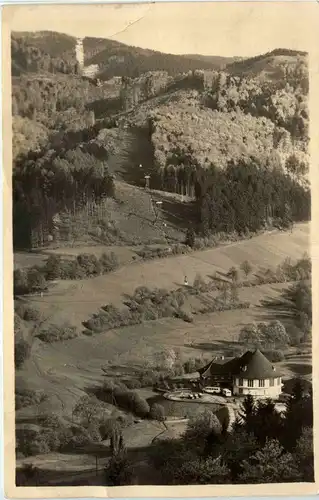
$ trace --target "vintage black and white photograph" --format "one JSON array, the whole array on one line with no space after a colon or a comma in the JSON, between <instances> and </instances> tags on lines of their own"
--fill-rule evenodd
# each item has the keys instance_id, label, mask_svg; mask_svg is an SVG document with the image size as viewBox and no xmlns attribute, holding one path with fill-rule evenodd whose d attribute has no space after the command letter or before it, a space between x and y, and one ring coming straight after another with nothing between
<instances>
[{"instance_id":1,"label":"vintage black and white photograph","mask_svg":"<svg viewBox=\"0 0 319 500\"><path fill-rule=\"evenodd\" d=\"M310 235L311 201L309 137L309 51L296 31L299 11L283 4L275 16L272 5L263 4L263 18L249 5L188 4L93 5L87 23L79 5L60 6L36 17L36 8L21 7L11 25L12 189L15 408L15 479L17 487L168 485L246 485L272 483L314 483L312 357L312 272ZM284 20L291 24L291 29L279 29Z\"/></svg>"}]
</instances>

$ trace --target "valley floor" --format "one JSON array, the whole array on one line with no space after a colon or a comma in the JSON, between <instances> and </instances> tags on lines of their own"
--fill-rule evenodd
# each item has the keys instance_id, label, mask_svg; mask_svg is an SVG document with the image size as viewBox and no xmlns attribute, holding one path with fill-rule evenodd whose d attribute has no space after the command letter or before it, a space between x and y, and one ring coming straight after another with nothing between
<instances>
[{"instance_id":1,"label":"valley floor","mask_svg":"<svg viewBox=\"0 0 319 500\"><path fill-rule=\"evenodd\" d=\"M187 323L178 319L168 318L88 336L82 334L71 340L48 345L35 338L31 356L16 374L17 385L26 381L29 389L42 389L50 397L36 410L46 413L56 413L69 419L76 401L89 390L102 384L108 371L114 377L122 377L133 369L147 368L147 359L166 348L178 349L183 359L202 356L203 364L219 353L225 353L237 343L240 329L249 322L275 319L273 311L260 301L276 298L289 283L262 285L240 289L240 300L249 301L251 305L249 309L239 309L194 316L194 323ZM309 250L309 224L298 224L291 233L276 233L264 234L248 240L186 255L147 262L140 262L127 265L108 275L77 282L60 282L43 297L31 297L27 300L42 311L48 323L61 323L66 320L78 326L106 303L122 304L124 294L131 294L138 285L171 289L181 287L186 274L191 283L198 272L205 278L218 271L226 273L232 265L239 265L246 259L256 266L268 268L279 264L287 257L298 259ZM101 473L95 474L95 456L84 454L75 456L47 454L42 469L48 469L48 483L53 463L67 469L69 473L67 483L89 480L89 484L101 484ZM144 421L129 429L126 439L129 452L136 454L136 465L141 468L140 476L143 477L145 467L143 450L163 429L161 424ZM311 377L311 355L297 357L293 348L290 358L280 363L286 379L301 374L307 378ZM16 412L17 423L34 418L35 407L27 407ZM172 425L168 432L172 436L184 431L185 423ZM146 389L140 389L142 397L149 397ZM65 471L61 470L59 478L62 482ZM26 462L41 460L40 456ZM53 484L58 484L53 472ZM110 404L109 413L115 409Z\"/></svg>"},{"instance_id":2,"label":"valley floor","mask_svg":"<svg viewBox=\"0 0 319 500\"><path fill-rule=\"evenodd\" d=\"M32 352L32 356L18 373L18 377L25 378L32 389L43 389L55 398L51 403L60 411L69 410L85 389L104 380L101 367L110 363L115 366L144 365L153 353L168 347L181 349L186 356L211 355L212 351L226 349L227 345L237 341L239 332L242 326L250 322L267 320L274 313L261 306L260 301L274 298L279 295L287 283L244 288L240 290L240 299L252 303L249 309L225 311L196 316L194 323L190 324L178 319L168 318L113 330L91 336L81 335L77 338L59 343L46 344L35 338ZM293 233L265 234L249 240L187 255L130 265L108 275L77 282L59 282L53 290L43 297L32 297L28 300L40 309L48 323L60 323L68 321L79 326L101 307L109 302L122 305L123 294L132 293L137 285L172 288L180 286L186 273L190 281L200 272L204 278L218 270L226 272L232 265L240 264L245 258L255 265L268 267L278 264L287 256L297 260L308 250L309 234L309 224L297 225Z\"/></svg>"},{"instance_id":3,"label":"valley floor","mask_svg":"<svg viewBox=\"0 0 319 500\"><path fill-rule=\"evenodd\" d=\"M51 321L58 324L67 320L78 327L93 313L102 306L111 303L117 306L121 305L125 294L131 294L137 286L146 286L150 288L165 288L169 290L183 286L185 275L191 284L198 273L205 279L208 275L213 275L216 271L227 272L230 267L240 265L244 260L248 260L253 266L268 267L274 267L288 257L294 260L300 258L304 252L310 252L310 224L297 224L292 233L275 231L257 236L251 239L232 243L208 250L194 252L190 254L143 262L130 263L109 274L90 279L78 281L59 281L51 291L42 298L38 296L28 298L34 305L42 310L45 315L50 316ZM82 248L78 248L79 254Z\"/></svg>"}]
</instances>

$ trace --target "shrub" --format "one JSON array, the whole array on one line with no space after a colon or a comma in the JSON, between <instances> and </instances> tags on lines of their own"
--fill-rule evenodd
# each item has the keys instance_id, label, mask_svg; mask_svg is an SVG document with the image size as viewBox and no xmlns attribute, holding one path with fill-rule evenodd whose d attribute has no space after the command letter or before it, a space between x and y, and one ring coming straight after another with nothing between
<instances>
[{"instance_id":1,"label":"shrub","mask_svg":"<svg viewBox=\"0 0 319 500\"><path fill-rule=\"evenodd\" d=\"M104 306L104 313L95 314L87 321L82 324L88 329L96 333L97 333L120 327L138 324L142 322L143 316L140 311L121 310L117 308L112 305Z\"/></svg>"},{"instance_id":2,"label":"shrub","mask_svg":"<svg viewBox=\"0 0 319 500\"><path fill-rule=\"evenodd\" d=\"M30 307L26 307L23 319L26 321L30 321L37 322L40 320L40 313L37 309Z\"/></svg>"},{"instance_id":3,"label":"shrub","mask_svg":"<svg viewBox=\"0 0 319 500\"><path fill-rule=\"evenodd\" d=\"M233 304L237 304L239 301L239 297L238 288L236 284L237 283L235 279L231 285L230 290L230 299Z\"/></svg>"},{"instance_id":4,"label":"shrub","mask_svg":"<svg viewBox=\"0 0 319 500\"><path fill-rule=\"evenodd\" d=\"M53 413L51 414L43 414L39 417L38 421L41 426L46 428L55 429L59 429L63 427L63 423L60 417Z\"/></svg>"},{"instance_id":5,"label":"shrub","mask_svg":"<svg viewBox=\"0 0 319 500\"><path fill-rule=\"evenodd\" d=\"M242 262L241 266L240 266L242 271L243 271L246 277L252 272L252 267L249 261L245 260L246 261Z\"/></svg>"},{"instance_id":6,"label":"shrub","mask_svg":"<svg viewBox=\"0 0 319 500\"><path fill-rule=\"evenodd\" d=\"M22 295L26 293L28 293L27 271L23 269L15 269L14 272L13 276L14 282L14 294L17 295Z\"/></svg>"},{"instance_id":7,"label":"shrub","mask_svg":"<svg viewBox=\"0 0 319 500\"><path fill-rule=\"evenodd\" d=\"M15 312L19 317L25 321L39 321L40 317L40 312L36 309L32 307L22 303L19 303L15 305Z\"/></svg>"},{"instance_id":8,"label":"shrub","mask_svg":"<svg viewBox=\"0 0 319 500\"><path fill-rule=\"evenodd\" d=\"M14 313L19 319L23 319L24 317L25 310L26 306L24 303L19 300L15 300L14 303Z\"/></svg>"},{"instance_id":9,"label":"shrub","mask_svg":"<svg viewBox=\"0 0 319 500\"><path fill-rule=\"evenodd\" d=\"M117 432L119 433L120 432L122 428L122 424L118 418L111 417L103 421L100 425L100 433L102 437L103 440L110 439L112 435Z\"/></svg>"},{"instance_id":10,"label":"shrub","mask_svg":"<svg viewBox=\"0 0 319 500\"><path fill-rule=\"evenodd\" d=\"M13 275L14 283L14 295L22 295L42 291L45 289L46 285L45 277L39 270L36 266L28 269L20 269L14 270L14 277Z\"/></svg>"},{"instance_id":11,"label":"shrub","mask_svg":"<svg viewBox=\"0 0 319 500\"><path fill-rule=\"evenodd\" d=\"M128 410L143 418L147 416L150 410L149 406L146 400L143 398L136 392L123 388L119 387L115 387L111 389L105 386L98 392L98 396L102 399L116 405L121 408Z\"/></svg>"},{"instance_id":12,"label":"shrub","mask_svg":"<svg viewBox=\"0 0 319 500\"><path fill-rule=\"evenodd\" d=\"M155 403L151 406L150 411L150 418L161 422L165 420L165 411L163 406L159 404Z\"/></svg>"},{"instance_id":13,"label":"shrub","mask_svg":"<svg viewBox=\"0 0 319 500\"><path fill-rule=\"evenodd\" d=\"M48 453L50 450L49 446L45 438L41 433L41 429L34 427L23 427L16 429L16 440L17 444L16 446L17 450L25 456L25 457L44 453Z\"/></svg>"},{"instance_id":14,"label":"shrub","mask_svg":"<svg viewBox=\"0 0 319 500\"><path fill-rule=\"evenodd\" d=\"M218 461L212 457L206 458L197 458L193 460L187 461L169 473L169 478L173 473L173 478L172 483L180 485L185 484L185 485L196 484L230 484L231 480L229 470L226 465L222 463L220 459Z\"/></svg>"},{"instance_id":15,"label":"shrub","mask_svg":"<svg viewBox=\"0 0 319 500\"><path fill-rule=\"evenodd\" d=\"M290 340L285 328L283 324L280 321L276 320L268 323L269 324L259 323L258 328L260 332L262 341L265 344L271 344L275 345L282 346L288 345Z\"/></svg>"},{"instance_id":16,"label":"shrub","mask_svg":"<svg viewBox=\"0 0 319 500\"><path fill-rule=\"evenodd\" d=\"M127 428L131 426L134 422L134 419L132 415L130 414L120 414L117 418L117 420L122 428Z\"/></svg>"},{"instance_id":17,"label":"shrub","mask_svg":"<svg viewBox=\"0 0 319 500\"><path fill-rule=\"evenodd\" d=\"M137 389L141 388L142 384L140 380L136 379L127 379L129 380L125 380L124 382L127 388L131 390L133 389Z\"/></svg>"},{"instance_id":18,"label":"shrub","mask_svg":"<svg viewBox=\"0 0 319 500\"><path fill-rule=\"evenodd\" d=\"M100 425L100 432L103 440L110 438L115 433L121 434L122 429L130 427L133 424L134 420L133 416L129 414L119 414L117 417L113 412L111 417L107 419L104 419Z\"/></svg>"},{"instance_id":19,"label":"shrub","mask_svg":"<svg viewBox=\"0 0 319 500\"><path fill-rule=\"evenodd\" d=\"M104 253L99 260L94 254L85 253L77 255L76 259L63 259L59 256L53 255L49 257L43 269L46 278L51 280L56 279L68 279L73 280L96 276L100 274L109 272L117 267L118 263L114 253L109 254Z\"/></svg>"},{"instance_id":20,"label":"shrub","mask_svg":"<svg viewBox=\"0 0 319 500\"><path fill-rule=\"evenodd\" d=\"M43 330L37 335L40 340L47 343L52 343L72 339L79 335L76 328L77 327L66 324L61 326L55 325L50 325L47 329Z\"/></svg>"},{"instance_id":21,"label":"shrub","mask_svg":"<svg viewBox=\"0 0 319 500\"><path fill-rule=\"evenodd\" d=\"M112 391L116 386L117 388L117 382L112 381L114 380L108 380L107 378L104 382L103 386L103 390L106 391Z\"/></svg>"},{"instance_id":22,"label":"shrub","mask_svg":"<svg viewBox=\"0 0 319 500\"><path fill-rule=\"evenodd\" d=\"M257 284L270 284L280 282L285 280L281 276L277 276L279 272L282 276L282 272L281 268L277 268L276 272L272 269L268 268L269 269L266 269L262 272L258 274L257 279Z\"/></svg>"},{"instance_id":23,"label":"shrub","mask_svg":"<svg viewBox=\"0 0 319 500\"><path fill-rule=\"evenodd\" d=\"M23 339L22 339L15 341L14 352L14 357L15 367L16 369L20 369L23 365L26 360L30 357L31 351L31 347L30 343Z\"/></svg>"},{"instance_id":24,"label":"shrub","mask_svg":"<svg viewBox=\"0 0 319 500\"><path fill-rule=\"evenodd\" d=\"M72 414L77 418L87 427L103 416L103 408L102 403L98 400L96 396L92 395L93 396L85 395L79 399L74 408Z\"/></svg>"},{"instance_id":25,"label":"shrub","mask_svg":"<svg viewBox=\"0 0 319 500\"><path fill-rule=\"evenodd\" d=\"M98 423L99 422L92 422L88 425L87 429L89 436L89 437L92 442L98 442L102 440L101 432L100 431L100 427Z\"/></svg>"},{"instance_id":26,"label":"shrub","mask_svg":"<svg viewBox=\"0 0 319 500\"><path fill-rule=\"evenodd\" d=\"M68 441L65 445L64 449L69 449L71 450L77 447L80 447L85 446L91 443L92 439L88 430L84 427L80 425L74 425L70 427L71 434L70 438Z\"/></svg>"},{"instance_id":27,"label":"shrub","mask_svg":"<svg viewBox=\"0 0 319 500\"><path fill-rule=\"evenodd\" d=\"M45 276L47 280L55 280L60 278L61 274L61 257L57 255L50 255L46 262L44 267L43 269Z\"/></svg>"},{"instance_id":28,"label":"shrub","mask_svg":"<svg viewBox=\"0 0 319 500\"><path fill-rule=\"evenodd\" d=\"M184 366L184 370L186 374L195 372L196 370L196 363L195 359L191 358L185 362L183 366Z\"/></svg>"},{"instance_id":29,"label":"shrub","mask_svg":"<svg viewBox=\"0 0 319 500\"><path fill-rule=\"evenodd\" d=\"M311 278L312 265L310 257L309 257L306 252L301 259L297 261L295 268L296 268L297 278L299 280L306 280Z\"/></svg>"},{"instance_id":30,"label":"shrub","mask_svg":"<svg viewBox=\"0 0 319 500\"><path fill-rule=\"evenodd\" d=\"M176 255L185 254L189 252L190 248L189 246L179 243L166 247L160 247L154 248L144 247L143 249L136 251L137 255L141 257L144 260L149 260L159 258L164 258L172 255Z\"/></svg>"},{"instance_id":31,"label":"shrub","mask_svg":"<svg viewBox=\"0 0 319 500\"><path fill-rule=\"evenodd\" d=\"M42 272L37 268L33 267L28 270L27 275L27 281L29 294L30 293L42 291L46 288L46 281L44 276Z\"/></svg>"},{"instance_id":32,"label":"shrub","mask_svg":"<svg viewBox=\"0 0 319 500\"><path fill-rule=\"evenodd\" d=\"M173 349L165 349L163 350L158 352L154 354L154 362L157 370L162 370L166 371L168 370L172 370L177 360L177 355L175 350Z\"/></svg>"},{"instance_id":33,"label":"shrub","mask_svg":"<svg viewBox=\"0 0 319 500\"><path fill-rule=\"evenodd\" d=\"M96 256L93 254L89 254L83 253L85 254L79 254L76 259L79 266L83 271L86 277L90 277L98 275L101 273L101 264L98 260Z\"/></svg>"},{"instance_id":34,"label":"shrub","mask_svg":"<svg viewBox=\"0 0 319 500\"><path fill-rule=\"evenodd\" d=\"M173 371L174 376L179 376L184 375L184 368L182 364L178 362L174 364Z\"/></svg>"},{"instance_id":35,"label":"shrub","mask_svg":"<svg viewBox=\"0 0 319 500\"><path fill-rule=\"evenodd\" d=\"M302 330L295 325L290 325L287 331L290 339L290 345L294 346L298 346L301 342L304 336L304 334Z\"/></svg>"},{"instance_id":36,"label":"shrub","mask_svg":"<svg viewBox=\"0 0 319 500\"><path fill-rule=\"evenodd\" d=\"M174 297L176 301L177 305L179 308L183 306L185 302L185 297L183 292L179 290L176 291L172 293L174 293Z\"/></svg>"},{"instance_id":37,"label":"shrub","mask_svg":"<svg viewBox=\"0 0 319 500\"><path fill-rule=\"evenodd\" d=\"M237 268L235 267L231 267L228 272L227 274L229 277L233 282L237 282L239 279L239 273Z\"/></svg>"},{"instance_id":38,"label":"shrub","mask_svg":"<svg viewBox=\"0 0 319 500\"><path fill-rule=\"evenodd\" d=\"M290 340L284 326L281 322L277 321L273 321L268 323L248 324L241 329L239 336L239 341L251 345L258 346L263 345L284 346L288 344Z\"/></svg>"},{"instance_id":39,"label":"shrub","mask_svg":"<svg viewBox=\"0 0 319 500\"><path fill-rule=\"evenodd\" d=\"M112 457L105 468L105 485L116 486L128 485L133 484L134 480L134 471L132 466L129 462L125 456L117 455Z\"/></svg>"},{"instance_id":40,"label":"shrub","mask_svg":"<svg viewBox=\"0 0 319 500\"><path fill-rule=\"evenodd\" d=\"M184 438L188 443L191 448L202 450L205 445L207 439L210 434L213 433L217 435L220 434L222 429L221 424L217 416L213 412L206 410L196 416L189 419L187 428L184 435Z\"/></svg>"},{"instance_id":41,"label":"shrub","mask_svg":"<svg viewBox=\"0 0 319 500\"><path fill-rule=\"evenodd\" d=\"M194 280L193 284L193 288L194 288L199 291L206 290L207 286L204 280L200 274L198 273L197 273Z\"/></svg>"},{"instance_id":42,"label":"shrub","mask_svg":"<svg viewBox=\"0 0 319 500\"><path fill-rule=\"evenodd\" d=\"M190 227L187 231L185 241L185 245L186 245L191 248L193 248L195 245L195 233L193 229L191 228Z\"/></svg>"},{"instance_id":43,"label":"shrub","mask_svg":"<svg viewBox=\"0 0 319 500\"><path fill-rule=\"evenodd\" d=\"M307 339L311 331L312 324L312 320L311 319L306 312L301 311L296 314L296 320L297 326L303 334L303 336L304 342Z\"/></svg>"},{"instance_id":44,"label":"shrub","mask_svg":"<svg viewBox=\"0 0 319 500\"><path fill-rule=\"evenodd\" d=\"M16 471L16 485L19 486L31 486L38 485L39 475L39 469L31 464L24 464L21 468L17 468ZM19 455L22 455L23 458L24 456L20 451L16 452L16 458L18 459Z\"/></svg>"},{"instance_id":45,"label":"shrub","mask_svg":"<svg viewBox=\"0 0 319 500\"><path fill-rule=\"evenodd\" d=\"M142 250L136 251L137 255L141 257L144 260L150 260L160 258L164 258L170 256L173 252L172 247L158 247L154 248L144 247Z\"/></svg>"},{"instance_id":46,"label":"shrub","mask_svg":"<svg viewBox=\"0 0 319 500\"><path fill-rule=\"evenodd\" d=\"M20 389L16 388L15 393L15 406L16 410L18 410L25 407L36 405L38 405L47 399L49 397L42 391L37 391L26 389Z\"/></svg>"},{"instance_id":47,"label":"shrub","mask_svg":"<svg viewBox=\"0 0 319 500\"><path fill-rule=\"evenodd\" d=\"M149 405L145 399L141 397L138 393L132 392L128 396L128 398L131 404L131 411L136 414L136 415L141 417L144 418L149 414L150 409Z\"/></svg>"},{"instance_id":48,"label":"shrub","mask_svg":"<svg viewBox=\"0 0 319 500\"><path fill-rule=\"evenodd\" d=\"M269 361L274 363L282 361L285 359L284 353L280 350L263 350L262 352Z\"/></svg>"},{"instance_id":49,"label":"shrub","mask_svg":"<svg viewBox=\"0 0 319 500\"><path fill-rule=\"evenodd\" d=\"M295 280L296 273L295 272L295 267L292 263L291 259L288 256L284 261L279 267L281 268L283 274L289 282L291 279L291 281Z\"/></svg>"},{"instance_id":50,"label":"shrub","mask_svg":"<svg viewBox=\"0 0 319 500\"><path fill-rule=\"evenodd\" d=\"M70 280L82 279L86 277L84 269L80 267L77 261L78 260L70 260L72 259L68 260L61 261L60 276L61 279Z\"/></svg>"},{"instance_id":51,"label":"shrub","mask_svg":"<svg viewBox=\"0 0 319 500\"><path fill-rule=\"evenodd\" d=\"M140 375L140 381L141 387L153 387L159 380L159 375L156 373L152 371L147 371L149 372L145 372Z\"/></svg>"},{"instance_id":52,"label":"shrub","mask_svg":"<svg viewBox=\"0 0 319 500\"><path fill-rule=\"evenodd\" d=\"M183 309L178 309L175 314L176 317L181 319L185 321L185 322L192 323L194 320L193 316L189 313L185 311L181 310Z\"/></svg>"},{"instance_id":53,"label":"shrub","mask_svg":"<svg viewBox=\"0 0 319 500\"><path fill-rule=\"evenodd\" d=\"M189 247L186 245L182 245L184 244L177 243L171 247L172 249L172 254L175 255L185 254L189 252Z\"/></svg>"},{"instance_id":54,"label":"shrub","mask_svg":"<svg viewBox=\"0 0 319 500\"><path fill-rule=\"evenodd\" d=\"M118 268L119 265L118 260L114 252L109 253L111 254L103 253L99 260L101 267L103 273L107 273L112 271Z\"/></svg>"},{"instance_id":55,"label":"shrub","mask_svg":"<svg viewBox=\"0 0 319 500\"><path fill-rule=\"evenodd\" d=\"M16 338L19 334L20 335L23 330L23 324L20 316L15 312L14 313L14 333Z\"/></svg>"}]
</instances>

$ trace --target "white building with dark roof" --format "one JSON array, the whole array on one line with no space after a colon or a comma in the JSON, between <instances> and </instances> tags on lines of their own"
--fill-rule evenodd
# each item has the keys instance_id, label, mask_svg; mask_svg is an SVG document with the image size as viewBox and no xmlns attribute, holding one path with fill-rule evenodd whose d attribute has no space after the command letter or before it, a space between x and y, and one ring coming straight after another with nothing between
<instances>
[{"instance_id":1,"label":"white building with dark roof","mask_svg":"<svg viewBox=\"0 0 319 500\"><path fill-rule=\"evenodd\" d=\"M263 355L258 348L254 352L248 351L240 357L228 360L222 359L219 360L215 359L199 371L202 383L206 385L218 385L231 388L234 395L251 395L260 398L276 398L282 393L282 383L281 374L273 364Z\"/></svg>"}]
</instances>

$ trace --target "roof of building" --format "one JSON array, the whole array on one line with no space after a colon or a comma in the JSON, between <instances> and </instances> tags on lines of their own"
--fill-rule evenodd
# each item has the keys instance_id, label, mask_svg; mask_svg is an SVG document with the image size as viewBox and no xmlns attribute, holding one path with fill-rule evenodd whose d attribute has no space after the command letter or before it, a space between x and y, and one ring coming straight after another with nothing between
<instances>
[{"instance_id":1,"label":"roof of building","mask_svg":"<svg viewBox=\"0 0 319 500\"><path fill-rule=\"evenodd\" d=\"M210 375L221 375L227 372L229 372L229 370L225 370L225 365L229 365L227 364L234 358L219 358L215 357L215 358L202 368L198 370L198 371L202 377L206 377Z\"/></svg>"},{"instance_id":2,"label":"roof of building","mask_svg":"<svg viewBox=\"0 0 319 500\"><path fill-rule=\"evenodd\" d=\"M240 357L233 358L229 360L223 360L223 361L215 359L199 370L200 375L204 378L211 375L226 375L239 376L246 379L276 378L281 376L275 366L263 355L259 349L254 350L256 351L248 351Z\"/></svg>"}]
</instances>

